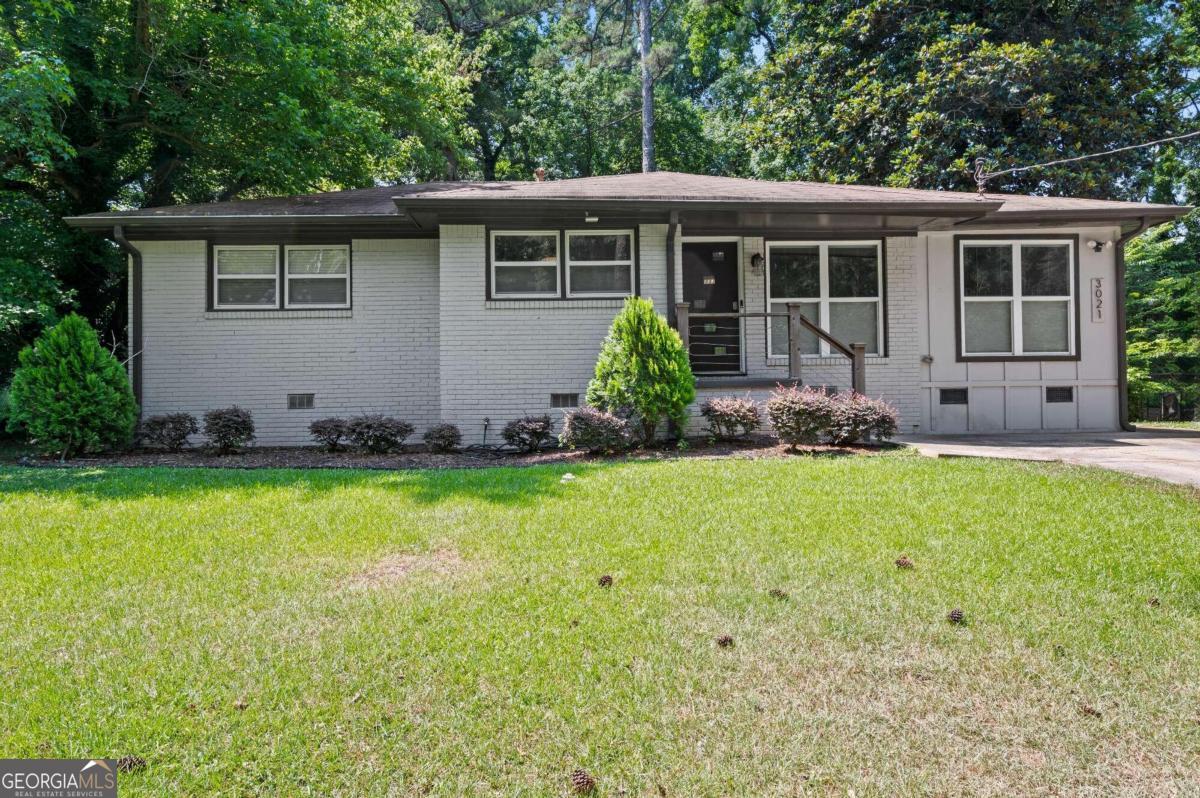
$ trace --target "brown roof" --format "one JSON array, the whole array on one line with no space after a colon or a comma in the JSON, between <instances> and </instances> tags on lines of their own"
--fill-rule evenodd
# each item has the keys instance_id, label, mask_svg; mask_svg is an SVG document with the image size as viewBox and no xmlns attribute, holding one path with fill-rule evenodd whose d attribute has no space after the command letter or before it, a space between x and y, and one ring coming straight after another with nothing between
<instances>
[{"instance_id":1,"label":"brown roof","mask_svg":"<svg viewBox=\"0 0 1200 798\"><path fill-rule=\"evenodd\" d=\"M660 171L656 172L544 181L436 182L390 186L283 197L161 207L68 218L68 223L96 228L122 220L281 217L395 217L399 206L415 211L454 207L484 208L496 202L540 204L578 203L631 204L677 208L741 205L793 209L800 211L878 211L940 213L963 217L979 215L1016 221L1055 218L1098 218L1175 217L1190 211L1188 207L1087 199L940 191L858 185L769 181Z\"/></svg>"}]
</instances>

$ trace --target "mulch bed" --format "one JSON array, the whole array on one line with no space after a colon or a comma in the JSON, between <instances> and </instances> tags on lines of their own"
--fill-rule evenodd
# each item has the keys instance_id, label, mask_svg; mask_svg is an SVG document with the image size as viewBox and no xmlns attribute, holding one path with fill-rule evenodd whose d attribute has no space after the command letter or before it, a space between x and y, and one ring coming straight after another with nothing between
<instances>
[{"instance_id":1,"label":"mulch bed","mask_svg":"<svg viewBox=\"0 0 1200 798\"><path fill-rule=\"evenodd\" d=\"M61 464L55 457L21 457L19 464L35 467L181 467L250 469L263 468L344 468L389 470L510 467L629 460L667 460L689 458L715 458L754 459L805 456L837 456L878 454L895 446L815 446L792 449L772 438L760 437L743 441L710 443L702 438L689 440L689 447L681 451L673 445L639 449L614 457L607 457L576 451L550 449L532 454L473 449L452 453L433 453L414 447L396 453L374 454L355 451L328 452L318 447L253 447L236 454L218 456L202 449L189 449L179 452L143 450L72 458Z\"/></svg>"}]
</instances>

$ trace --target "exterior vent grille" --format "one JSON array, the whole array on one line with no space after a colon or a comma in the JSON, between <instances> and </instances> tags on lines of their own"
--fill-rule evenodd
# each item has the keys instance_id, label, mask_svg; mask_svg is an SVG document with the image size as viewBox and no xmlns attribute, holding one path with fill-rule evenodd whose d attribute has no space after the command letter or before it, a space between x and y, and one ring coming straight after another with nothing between
<instances>
[{"instance_id":1,"label":"exterior vent grille","mask_svg":"<svg viewBox=\"0 0 1200 798\"><path fill-rule=\"evenodd\" d=\"M579 401L579 394L575 393L550 393L550 405L553 409L578 407Z\"/></svg>"},{"instance_id":2,"label":"exterior vent grille","mask_svg":"<svg viewBox=\"0 0 1200 798\"><path fill-rule=\"evenodd\" d=\"M968 388L943 388L939 390L939 401L941 405L964 405L968 404Z\"/></svg>"},{"instance_id":3,"label":"exterior vent grille","mask_svg":"<svg viewBox=\"0 0 1200 798\"><path fill-rule=\"evenodd\" d=\"M1063 387L1046 387L1046 403L1069 403L1073 402L1073 386L1065 386Z\"/></svg>"},{"instance_id":4,"label":"exterior vent grille","mask_svg":"<svg viewBox=\"0 0 1200 798\"><path fill-rule=\"evenodd\" d=\"M315 395L311 393L304 394L287 394L287 406L289 410L310 409L314 408L314 401Z\"/></svg>"}]
</instances>

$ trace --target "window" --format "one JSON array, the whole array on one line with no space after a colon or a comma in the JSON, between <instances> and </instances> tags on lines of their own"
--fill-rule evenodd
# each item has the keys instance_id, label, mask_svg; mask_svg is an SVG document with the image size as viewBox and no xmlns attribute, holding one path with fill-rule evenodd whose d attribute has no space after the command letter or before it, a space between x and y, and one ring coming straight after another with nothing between
<instances>
[{"instance_id":1,"label":"window","mask_svg":"<svg viewBox=\"0 0 1200 798\"><path fill-rule=\"evenodd\" d=\"M579 393L550 393L550 405L552 409L569 408L573 408L578 406Z\"/></svg>"},{"instance_id":2,"label":"window","mask_svg":"<svg viewBox=\"0 0 1200 798\"><path fill-rule=\"evenodd\" d=\"M559 296L559 234L554 231L505 231L491 233L491 283L493 296L504 298L534 298L555 297Z\"/></svg>"},{"instance_id":3,"label":"window","mask_svg":"<svg viewBox=\"0 0 1200 798\"><path fill-rule=\"evenodd\" d=\"M1029 239L1016 241L959 240L958 265L961 355L992 357L1069 356L1074 354L1075 312L1074 241Z\"/></svg>"},{"instance_id":4,"label":"window","mask_svg":"<svg viewBox=\"0 0 1200 798\"><path fill-rule=\"evenodd\" d=\"M877 355L882 352L883 307L882 298L883 288L881 243L877 241L824 243L810 242L769 242L767 248L768 270L767 279L768 301L771 313L787 314L787 303L800 303L803 316L845 343L865 343L867 354ZM788 353L787 318L771 317L769 329L769 351L772 356L786 357ZM829 345L807 330L802 330L798 344L802 355L830 355Z\"/></svg>"},{"instance_id":5,"label":"window","mask_svg":"<svg viewBox=\"0 0 1200 798\"><path fill-rule=\"evenodd\" d=\"M350 252L347 246L318 246L299 245L285 247L286 263L285 308L346 308L350 306Z\"/></svg>"},{"instance_id":6,"label":"window","mask_svg":"<svg viewBox=\"0 0 1200 798\"><path fill-rule=\"evenodd\" d=\"M287 394L287 406L289 410L304 409L312 409L314 406L315 395L311 393L305 394Z\"/></svg>"},{"instance_id":7,"label":"window","mask_svg":"<svg viewBox=\"0 0 1200 798\"><path fill-rule=\"evenodd\" d=\"M968 404L968 388L943 388L939 390L939 403L942 405L964 405Z\"/></svg>"},{"instance_id":8,"label":"window","mask_svg":"<svg viewBox=\"0 0 1200 798\"><path fill-rule=\"evenodd\" d=\"M632 231L603 231L571 232L566 232L567 265L567 296L572 297L621 297L630 295L633 290L633 260L634 238Z\"/></svg>"},{"instance_id":9,"label":"window","mask_svg":"<svg viewBox=\"0 0 1200 798\"><path fill-rule=\"evenodd\" d=\"M257 309L278 307L278 260L279 252L277 246L215 246L213 250L214 272L214 307L222 309Z\"/></svg>"},{"instance_id":10,"label":"window","mask_svg":"<svg viewBox=\"0 0 1200 798\"><path fill-rule=\"evenodd\" d=\"M1074 401L1073 396L1073 386L1049 386L1045 388L1046 400L1047 403L1071 403Z\"/></svg>"}]
</instances>

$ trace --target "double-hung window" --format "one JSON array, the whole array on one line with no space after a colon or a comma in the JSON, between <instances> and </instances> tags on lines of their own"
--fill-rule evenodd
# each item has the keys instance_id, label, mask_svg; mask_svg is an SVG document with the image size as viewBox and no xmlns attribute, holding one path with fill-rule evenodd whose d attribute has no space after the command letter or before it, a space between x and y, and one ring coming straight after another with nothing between
<instances>
[{"instance_id":1,"label":"double-hung window","mask_svg":"<svg viewBox=\"0 0 1200 798\"><path fill-rule=\"evenodd\" d=\"M253 309L274 308L278 306L279 286L279 271L278 266L279 250L278 246L214 246L213 251L213 299L215 307L221 309Z\"/></svg>"},{"instance_id":2,"label":"double-hung window","mask_svg":"<svg viewBox=\"0 0 1200 798\"><path fill-rule=\"evenodd\" d=\"M769 242L767 246L767 288L770 313L786 315L788 303L799 303L802 315L846 344L865 343L867 354L878 355L883 352L883 300L882 247L879 241L845 242ZM772 316L769 328L769 351L772 356L786 357L788 353L787 318ZM807 330L801 330L797 344L801 354L815 356L831 354L829 345Z\"/></svg>"},{"instance_id":3,"label":"double-hung window","mask_svg":"<svg viewBox=\"0 0 1200 798\"><path fill-rule=\"evenodd\" d=\"M961 357L1061 357L1074 355L1075 313L1074 240L1014 240L1010 241L958 239L959 333Z\"/></svg>"},{"instance_id":4,"label":"double-hung window","mask_svg":"<svg viewBox=\"0 0 1200 798\"><path fill-rule=\"evenodd\" d=\"M285 308L348 308L350 304L350 255L348 246L329 246L296 245L285 247Z\"/></svg>"},{"instance_id":5,"label":"double-hung window","mask_svg":"<svg viewBox=\"0 0 1200 798\"><path fill-rule=\"evenodd\" d=\"M566 232L567 264L567 296L572 297L623 297L632 294L634 279L634 263L633 258L634 236L631 230L608 231Z\"/></svg>"},{"instance_id":6,"label":"double-hung window","mask_svg":"<svg viewBox=\"0 0 1200 798\"><path fill-rule=\"evenodd\" d=\"M492 231L491 236L491 276L492 296L500 298L547 298L559 296L559 233L555 231Z\"/></svg>"}]
</instances>

